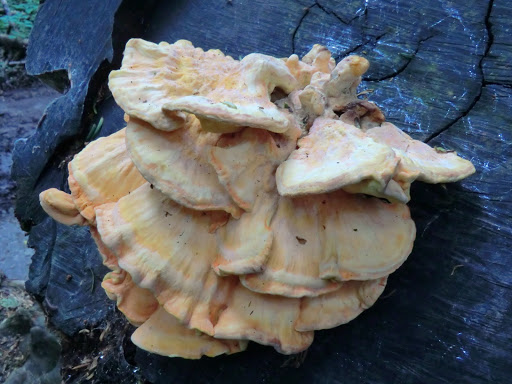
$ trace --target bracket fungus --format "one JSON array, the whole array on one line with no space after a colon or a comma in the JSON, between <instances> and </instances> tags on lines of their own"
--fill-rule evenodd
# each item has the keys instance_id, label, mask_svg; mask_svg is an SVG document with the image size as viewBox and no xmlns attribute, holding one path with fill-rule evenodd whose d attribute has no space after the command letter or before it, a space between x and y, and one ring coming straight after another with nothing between
<instances>
[{"instance_id":1,"label":"bracket fungus","mask_svg":"<svg viewBox=\"0 0 512 384\"><path fill-rule=\"evenodd\" d=\"M69 225L89 225L105 265L112 270L105 276L102 287L131 323L138 327L131 339L139 347L161 355L194 358L244 351L249 341L270 345L283 354L299 353L312 343L314 331L343 325L374 304L384 289L389 274L396 270L410 255L415 237L415 226L406 203L410 200L410 185L415 179L432 183L457 181L474 173L474 165L451 152L439 151L415 140L387 121L377 105L357 98L356 89L369 65L366 59L351 55L336 65L327 48L317 45L301 60L295 55L283 60L256 53L237 61L217 50L204 51L187 41L155 44L134 38L128 42L121 69L111 73L109 85L116 101L126 114L127 128L88 144L69 164L69 194L52 188L40 194L42 208L59 222Z\"/></svg>"}]
</instances>

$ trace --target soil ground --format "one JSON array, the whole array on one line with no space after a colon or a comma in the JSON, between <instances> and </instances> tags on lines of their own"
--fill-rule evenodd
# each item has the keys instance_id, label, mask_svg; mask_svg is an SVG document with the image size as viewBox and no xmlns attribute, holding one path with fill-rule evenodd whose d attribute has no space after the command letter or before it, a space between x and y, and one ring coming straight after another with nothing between
<instances>
[{"instance_id":1,"label":"soil ground","mask_svg":"<svg viewBox=\"0 0 512 384\"><path fill-rule=\"evenodd\" d=\"M34 324L45 327L45 317L39 304L24 289L24 283L28 276L28 269L33 251L27 247L25 232L20 229L19 224L14 215L15 183L11 180L10 173L12 162L12 151L14 143L17 139L25 138L33 134L48 104L60 95L54 90L35 80L30 80L31 86L26 88L16 88L5 91L0 91L0 242L0 323L3 324L21 309L29 309L32 317L39 320ZM0 365L0 382L4 382L16 368L21 367L30 356L29 339L26 335L1 333L0 338ZM20 78L27 77L20 74Z\"/></svg>"},{"instance_id":2,"label":"soil ground","mask_svg":"<svg viewBox=\"0 0 512 384\"><path fill-rule=\"evenodd\" d=\"M15 140L28 137L33 133L48 104L57 97L59 93L41 83L37 82L30 88L13 89L0 93L0 234L0 270L11 280L26 280L28 273L28 267L33 250L27 248L25 233L21 230L13 212L13 206L15 194L15 185L10 176L10 168L12 164L12 150Z\"/></svg>"}]
</instances>

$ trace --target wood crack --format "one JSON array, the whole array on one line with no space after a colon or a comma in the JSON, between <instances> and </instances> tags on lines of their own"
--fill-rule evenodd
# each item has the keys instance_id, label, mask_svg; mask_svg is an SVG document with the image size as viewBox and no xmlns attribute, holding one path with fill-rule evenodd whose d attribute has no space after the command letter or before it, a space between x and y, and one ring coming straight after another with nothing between
<instances>
[{"instance_id":1,"label":"wood crack","mask_svg":"<svg viewBox=\"0 0 512 384\"><path fill-rule=\"evenodd\" d=\"M487 12L484 21L485 26L487 34L487 40L485 49L484 53L480 59L477 67L479 71L481 77L481 81L480 86L478 92L467 108L456 118L446 125L426 138L424 142L428 143L439 136L461 120L469 114L480 99L483 93L483 89L486 85L486 82L484 76L483 64L484 60L488 55L491 47L494 41L494 36L492 30L492 24L490 20L494 3L494 0L490 0L488 6Z\"/></svg>"},{"instance_id":2,"label":"wood crack","mask_svg":"<svg viewBox=\"0 0 512 384\"><path fill-rule=\"evenodd\" d=\"M327 14L333 15L336 19L337 19L343 24L347 26L351 25L353 21L354 21L362 17L366 17L368 12L368 9L366 3L362 13L358 14L349 20L347 21L345 20L334 11L329 9L326 7L322 5L317 1L314 3L323 11Z\"/></svg>"},{"instance_id":3,"label":"wood crack","mask_svg":"<svg viewBox=\"0 0 512 384\"><path fill-rule=\"evenodd\" d=\"M309 6L304 8L304 12L292 34L292 54L296 54L296 43L295 45L296 36L304 20L311 10L316 7L325 13L325 14L334 16L339 22L346 26L352 25L352 22L362 17L366 17L368 12L366 5L362 13L358 14L351 19L347 21L345 20L334 11L329 9L321 4L317 1L316 1ZM387 33L383 33L377 36L364 36L365 41L333 57L337 61L351 54L370 43L374 44L380 40Z\"/></svg>"},{"instance_id":4,"label":"wood crack","mask_svg":"<svg viewBox=\"0 0 512 384\"><path fill-rule=\"evenodd\" d=\"M418 53L422 43L423 43L434 37L436 35L430 35L426 37L418 40L416 49L415 50L411 56L404 64L404 65L394 72L388 75L383 76L378 78L366 77L363 78L363 81L372 82L377 82L381 81L388 80L397 76L406 70L407 68L412 62Z\"/></svg>"},{"instance_id":5,"label":"wood crack","mask_svg":"<svg viewBox=\"0 0 512 384\"><path fill-rule=\"evenodd\" d=\"M335 56L334 55L334 59L338 62L341 58L342 59L351 54L370 43L376 44L379 40L387 34L386 32L374 37L370 37L366 36L366 41L355 46Z\"/></svg>"},{"instance_id":6,"label":"wood crack","mask_svg":"<svg viewBox=\"0 0 512 384\"><path fill-rule=\"evenodd\" d=\"M489 86L501 86L508 89L512 89L512 84L508 84L496 82L486 81L484 79L484 87Z\"/></svg>"},{"instance_id":7,"label":"wood crack","mask_svg":"<svg viewBox=\"0 0 512 384\"><path fill-rule=\"evenodd\" d=\"M491 18L494 4L494 0L489 0L485 17L484 22L487 39L484 52L480 58L477 65L477 70L480 77L480 85L476 94L467 107L457 115L458 116L426 138L424 142L429 143L456 124L470 113L481 98L484 88L488 85L499 85L508 88L512 88L512 86L493 82L489 82L485 80L483 67L484 61L488 56L494 41ZM304 12L292 34L292 52L296 53L296 36L306 17L312 9L316 7L325 13L334 16L338 21L344 25L349 26L356 20L367 15L368 11L367 7L360 13L347 21L334 11L323 5L318 1L316 1L304 9ZM415 50L405 63L393 73L379 77L366 77L362 80L369 82L377 82L391 79L403 73L415 59L423 43L436 36L432 34L424 38L419 39ZM375 43L386 34L375 37L365 37L365 41L336 56L336 60L351 54L370 43Z\"/></svg>"},{"instance_id":8,"label":"wood crack","mask_svg":"<svg viewBox=\"0 0 512 384\"><path fill-rule=\"evenodd\" d=\"M315 3L309 6L304 8L304 12L292 34L292 54L296 54L296 50L295 43L296 35L302 24L305 18L313 7L317 6L317 5L316 1Z\"/></svg>"}]
</instances>

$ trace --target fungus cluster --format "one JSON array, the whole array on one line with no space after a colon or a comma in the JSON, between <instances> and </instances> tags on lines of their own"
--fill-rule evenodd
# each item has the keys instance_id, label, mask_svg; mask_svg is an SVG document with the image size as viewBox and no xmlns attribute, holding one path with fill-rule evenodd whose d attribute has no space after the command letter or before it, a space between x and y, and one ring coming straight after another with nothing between
<instances>
[{"instance_id":1,"label":"fungus cluster","mask_svg":"<svg viewBox=\"0 0 512 384\"><path fill-rule=\"evenodd\" d=\"M109 86L118 105L125 111L126 128L90 143L69 163L69 194L52 188L39 196L44 210L61 224L89 225L106 267L111 269L101 285L131 323L138 327L131 340L142 349L163 355L196 358L243 351L249 341L269 345L285 355L303 351L312 343L314 330L336 327L350 321L374 303L384 289L388 275L397 269L411 252L416 230L407 205L413 180L440 184L459 180L475 172L472 164L452 152L436 150L414 139L386 121L376 105L357 98L356 89L369 64L363 57L349 56L336 65L327 48L316 45L300 61L296 54L284 60L256 53L237 61L217 50L204 51L183 40L170 44L132 39L127 44L121 69L110 73Z\"/></svg>"}]
</instances>

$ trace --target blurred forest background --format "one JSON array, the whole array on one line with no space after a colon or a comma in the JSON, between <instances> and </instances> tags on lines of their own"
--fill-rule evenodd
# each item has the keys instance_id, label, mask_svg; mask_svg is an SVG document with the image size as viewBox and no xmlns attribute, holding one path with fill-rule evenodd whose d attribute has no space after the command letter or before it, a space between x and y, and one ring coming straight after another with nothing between
<instances>
[{"instance_id":1,"label":"blurred forest background","mask_svg":"<svg viewBox=\"0 0 512 384\"><path fill-rule=\"evenodd\" d=\"M27 247L27 239L14 215L15 185L10 176L10 170L12 163L12 151L15 140L30 136L35 130L47 105L58 96L57 92L44 85L37 79L28 75L25 69L25 60L29 38L40 4L39 0L0 0L0 234L0 322L0 383L61 383L60 367L57 363L60 353L60 345L56 337L46 330L46 319L39 304L24 290L24 283L28 275L28 267L33 250ZM51 356L51 366L45 366L38 363L35 347L38 343L43 346L43 354Z\"/></svg>"},{"instance_id":2,"label":"blurred forest background","mask_svg":"<svg viewBox=\"0 0 512 384\"><path fill-rule=\"evenodd\" d=\"M4 90L22 86L27 86L35 81L25 74L24 62L28 40L37 12L39 5L39 0L0 0L0 89Z\"/></svg>"},{"instance_id":3,"label":"blurred forest background","mask_svg":"<svg viewBox=\"0 0 512 384\"><path fill-rule=\"evenodd\" d=\"M42 116L47 105L59 95L56 91L43 84L37 79L27 74L25 68L25 62L29 37L40 5L39 0L0 0L0 230L1 234L0 243L0 276L5 275L10 279L23 281L27 277L30 260L33 251L26 247L26 238L24 232L19 229L19 224L14 216L13 207L15 196L15 185L10 176L12 161L12 150L15 140L28 137L34 132ZM0 316L2 308L0 302Z\"/></svg>"}]
</instances>

